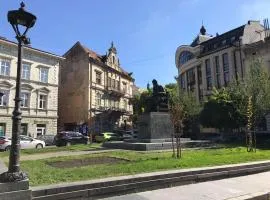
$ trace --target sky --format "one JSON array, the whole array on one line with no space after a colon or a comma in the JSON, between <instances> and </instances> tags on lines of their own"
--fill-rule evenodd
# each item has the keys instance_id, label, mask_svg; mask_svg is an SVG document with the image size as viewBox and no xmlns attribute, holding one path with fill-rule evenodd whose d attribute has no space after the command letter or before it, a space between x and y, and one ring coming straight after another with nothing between
<instances>
[{"instance_id":1,"label":"sky","mask_svg":"<svg viewBox=\"0 0 270 200\"><path fill-rule=\"evenodd\" d=\"M209 34L223 33L244 24L249 20L261 20L270 17L270 0L175 0L75 0L23 0L26 5L26 10L37 16L37 21L35 25L28 33L33 47L59 55L63 55L67 51L78 41L99 54L104 55L113 41L117 49L121 65L127 72L133 72L136 85L143 88L155 78L162 85L176 81L173 77L177 76L177 69L175 65L175 52L178 46L191 43L194 38L198 35L202 22ZM7 20L7 11L18 9L21 0L0 0L0 36L15 41L14 32Z\"/></svg>"}]
</instances>

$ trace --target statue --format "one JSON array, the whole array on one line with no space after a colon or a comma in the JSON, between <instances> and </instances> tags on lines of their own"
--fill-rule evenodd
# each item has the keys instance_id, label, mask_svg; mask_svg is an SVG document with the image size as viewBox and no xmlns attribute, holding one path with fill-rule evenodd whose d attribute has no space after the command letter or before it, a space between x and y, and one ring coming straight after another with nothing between
<instances>
[{"instance_id":1,"label":"statue","mask_svg":"<svg viewBox=\"0 0 270 200\"><path fill-rule=\"evenodd\" d=\"M146 112L168 112L168 94L167 94L162 86L158 84L157 80L153 79L152 81L153 87L153 92L152 96L147 99L147 105ZM148 86L149 88L149 85Z\"/></svg>"}]
</instances>

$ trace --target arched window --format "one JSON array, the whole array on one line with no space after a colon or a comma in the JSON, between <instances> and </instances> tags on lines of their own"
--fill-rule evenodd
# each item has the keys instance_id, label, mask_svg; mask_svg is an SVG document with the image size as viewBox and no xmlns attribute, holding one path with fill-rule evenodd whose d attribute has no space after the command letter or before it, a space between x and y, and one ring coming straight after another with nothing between
<instances>
[{"instance_id":1,"label":"arched window","mask_svg":"<svg viewBox=\"0 0 270 200\"><path fill-rule=\"evenodd\" d=\"M184 51L180 54L179 61L180 66L184 64L193 58L194 58L194 56L191 52L187 51Z\"/></svg>"}]
</instances>

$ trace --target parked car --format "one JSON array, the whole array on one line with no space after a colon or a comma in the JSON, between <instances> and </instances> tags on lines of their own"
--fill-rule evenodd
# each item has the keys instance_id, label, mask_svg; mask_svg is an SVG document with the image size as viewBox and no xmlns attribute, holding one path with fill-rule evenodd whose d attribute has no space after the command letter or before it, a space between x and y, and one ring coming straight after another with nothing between
<instances>
[{"instance_id":1,"label":"parked car","mask_svg":"<svg viewBox=\"0 0 270 200\"><path fill-rule=\"evenodd\" d=\"M29 137L24 135L20 135L20 148L23 149L37 148L41 148L45 147L45 142L40 140ZM0 140L0 149L3 150L7 151L10 150L11 146L11 138L7 137L1 137Z\"/></svg>"},{"instance_id":2,"label":"parked car","mask_svg":"<svg viewBox=\"0 0 270 200\"><path fill-rule=\"evenodd\" d=\"M121 140L121 138L119 134L110 132L105 132L103 133L102 133L98 135L95 136L95 141L98 142L110 141Z\"/></svg>"},{"instance_id":3,"label":"parked car","mask_svg":"<svg viewBox=\"0 0 270 200\"><path fill-rule=\"evenodd\" d=\"M6 151L10 150L11 144L11 138L9 138L5 136L1 136L0 139L0 149Z\"/></svg>"},{"instance_id":4,"label":"parked car","mask_svg":"<svg viewBox=\"0 0 270 200\"><path fill-rule=\"evenodd\" d=\"M55 140L54 142L55 135L51 134L47 134L45 135L41 135L37 136L37 139L41 140L45 142L46 146L55 145Z\"/></svg>"},{"instance_id":5,"label":"parked car","mask_svg":"<svg viewBox=\"0 0 270 200\"><path fill-rule=\"evenodd\" d=\"M64 131L57 133L57 134L54 139L56 146L69 146L73 144L89 144L89 137L87 136L85 136L78 132L70 131Z\"/></svg>"},{"instance_id":6,"label":"parked car","mask_svg":"<svg viewBox=\"0 0 270 200\"><path fill-rule=\"evenodd\" d=\"M135 130L125 130L127 131L123 130L118 130L118 132L121 136L123 140L128 139L136 139L137 137L137 131Z\"/></svg>"}]
</instances>

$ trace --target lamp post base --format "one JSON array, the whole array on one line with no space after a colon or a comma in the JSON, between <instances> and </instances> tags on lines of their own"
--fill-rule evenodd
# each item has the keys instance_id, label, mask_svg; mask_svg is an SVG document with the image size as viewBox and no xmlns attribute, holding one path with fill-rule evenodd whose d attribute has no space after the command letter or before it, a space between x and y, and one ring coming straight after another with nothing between
<instances>
[{"instance_id":1,"label":"lamp post base","mask_svg":"<svg viewBox=\"0 0 270 200\"><path fill-rule=\"evenodd\" d=\"M0 182L4 183L9 182L17 182L25 180L28 180L28 175L24 172L21 171L17 172L5 172L1 174L0 175Z\"/></svg>"}]
</instances>

